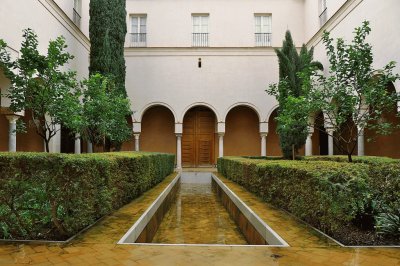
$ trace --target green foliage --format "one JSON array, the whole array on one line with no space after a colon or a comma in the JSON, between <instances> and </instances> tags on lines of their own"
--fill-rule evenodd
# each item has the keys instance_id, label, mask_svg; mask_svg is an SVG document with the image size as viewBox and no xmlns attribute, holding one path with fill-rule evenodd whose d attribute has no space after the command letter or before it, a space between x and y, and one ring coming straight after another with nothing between
<instances>
[{"instance_id":1,"label":"green foliage","mask_svg":"<svg viewBox=\"0 0 400 266\"><path fill-rule=\"evenodd\" d=\"M102 144L106 138L116 145L130 139L132 132L128 124L127 119L132 113L130 109L130 101L118 89L115 84L114 79L105 77L99 74L95 74L83 82L83 99L82 103L83 107L82 116L83 120L79 131L82 137L96 144Z\"/></svg>"},{"instance_id":2,"label":"green foliage","mask_svg":"<svg viewBox=\"0 0 400 266\"><path fill-rule=\"evenodd\" d=\"M169 154L149 153L116 153L81 155L52 154L38 153L0 153L0 239L31 239L64 240L73 235L105 215L129 202L164 179L168 175L174 171L174 156Z\"/></svg>"},{"instance_id":3,"label":"green foliage","mask_svg":"<svg viewBox=\"0 0 400 266\"><path fill-rule=\"evenodd\" d=\"M90 3L90 12L89 33L91 42L90 61L90 68L89 66L90 75L97 73L107 76L114 76L117 89L126 96L125 83L125 78L126 72L124 52L125 36L127 31L126 20L126 0L92 0Z\"/></svg>"},{"instance_id":4,"label":"green foliage","mask_svg":"<svg viewBox=\"0 0 400 266\"><path fill-rule=\"evenodd\" d=\"M300 75L308 77L312 74L312 78L303 83L303 89L308 92L308 99L309 106L306 110L316 112L323 110L326 118L325 125L329 126L335 132L332 136L337 147L352 160L351 156L357 144L357 136L366 128L374 126L376 133L389 134L391 129L400 125L393 125L388 122L380 123L369 123L380 119L383 113L392 109L400 98L396 93L388 93L387 88L388 84L394 83L400 76L392 73L396 63L390 62L380 70L373 69L373 61L372 46L365 41L371 30L369 22L365 21L362 26L355 29L354 38L350 44L346 44L344 40L340 38L334 44L329 32L324 32L322 40L325 45L330 65L328 77L306 67Z\"/></svg>"},{"instance_id":5,"label":"green foliage","mask_svg":"<svg viewBox=\"0 0 400 266\"><path fill-rule=\"evenodd\" d=\"M400 236L400 208L395 215L392 210L392 212L386 213L380 213L376 218L376 225L375 227L378 233L378 234L387 235L398 237Z\"/></svg>"},{"instance_id":6,"label":"green foliage","mask_svg":"<svg viewBox=\"0 0 400 266\"><path fill-rule=\"evenodd\" d=\"M275 96L279 103L279 111L277 119L278 123L277 132L280 138L280 145L285 158L292 158L293 146L296 154L300 147L304 145L307 137L308 131L307 127L308 121L308 113L303 109L308 106L303 104L304 100L302 97L307 94L303 89L303 84L304 80L310 78L305 75L301 76L297 74L304 69L323 69L321 63L313 61L313 47L309 51L304 44L298 54L289 30L287 31L283 43L281 50L275 49L279 62L279 83L270 85L266 91L270 95ZM297 108L299 104L303 108Z\"/></svg>"},{"instance_id":7,"label":"green foliage","mask_svg":"<svg viewBox=\"0 0 400 266\"><path fill-rule=\"evenodd\" d=\"M251 159L239 157L227 157L218 159L218 171L226 177L242 185L268 202L278 207L286 210L303 220L332 235L341 234L341 230L350 224L353 224L358 217L372 216L376 223L377 232L383 234L398 230L397 216L399 218L400 202L400 160L378 157L354 157L354 164L347 164L347 156L313 156L311 157L304 157L299 161L286 161L268 157Z\"/></svg>"},{"instance_id":8,"label":"green foliage","mask_svg":"<svg viewBox=\"0 0 400 266\"><path fill-rule=\"evenodd\" d=\"M293 148L294 144L296 154L299 147L304 145L306 139L308 134L308 130L307 126L308 122L308 117L304 111L304 106L306 103L304 97L298 97L288 96L280 109L281 110L279 114L276 119L278 123L277 131L279 135L281 148L285 158L292 158Z\"/></svg>"},{"instance_id":9,"label":"green foliage","mask_svg":"<svg viewBox=\"0 0 400 266\"><path fill-rule=\"evenodd\" d=\"M74 57L64 50L67 48L64 37L59 37L53 41L50 40L46 55L41 55L38 50L38 44L37 35L30 29L25 29L23 36L23 40L20 51L20 58L13 61L6 49L7 45L4 41L0 40L0 66L11 83L7 96L11 101L10 109L14 112L19 112L25 110L32 110L32 116L29 120L29 124L34 126L36 131L45 142L46 146L46 151L49 151L48 144L50 140L58 131L57 125L62 124L68 127L76 127L80 122L79 109L80 111L79 96L79 92L77 89L77 83L74 71L62 71L62 68Z\"/></svg>"},{"instance_id":10,"label":"green foliage","mask_svg":"<svg viewBox=\"0 0 400 266\"><path fill-rule=\"evenodd\" d=\"M240 184L266 201L278 207L286 210L303 220L328 233L334 233L340 231L342 227L348 225L366 205L369 194L365 180L367 179L367 167L361 164L357 165L350 165L334 162L310 162L275 160L252 160L234 157L227 157L218 159L218 171L226 177Z\"/></svg>"}]
</instances>

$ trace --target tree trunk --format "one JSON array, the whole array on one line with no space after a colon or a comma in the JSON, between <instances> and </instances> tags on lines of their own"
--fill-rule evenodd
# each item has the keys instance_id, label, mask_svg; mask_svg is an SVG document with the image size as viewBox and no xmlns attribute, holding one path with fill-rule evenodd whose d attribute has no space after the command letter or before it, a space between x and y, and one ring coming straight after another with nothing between
<instances>
[{"instance_id":1,"label":"tree trunk","mask_svg":"<svg viewBox=\"0 0 400 266\"><path fill-rule=\"evenodd\" d=\"M350 153L347 154L348 158L348 162L351 163L353 162L352 158L352 154Z\"/></svg>"},{"instance_id":2,"label":"tree trunk","mask_svg":"<svg viewBox=\"0 0 400 266\"><path fill-rule=\"evenodd\" d=\"M60 222L57 217L57 211L58 207L55 201L51 201L51 214L53 223L57 229L61 236L66 236L67 234L67 233L64 228Z\"/></svg>"},{"instance_id":3,"label":"tree trunk","mask_svg":"<svg viewBox=\"0 0 400 266\"><path fill-rule=\"evenodd\" d=\"M51 152L49 150L49 140L45 139L44 138L45 144L45 148L47 153Z\"/></svg>"},{"instance_id":4,"label":"tree trunk","mask_svg":"<svg viewBox=\"0 0 400 266\"><path fill-rule=\"evenodd\" d=\"M295 160L295 145L292 145L292 160Z\"/></svg>"}]
</instances>

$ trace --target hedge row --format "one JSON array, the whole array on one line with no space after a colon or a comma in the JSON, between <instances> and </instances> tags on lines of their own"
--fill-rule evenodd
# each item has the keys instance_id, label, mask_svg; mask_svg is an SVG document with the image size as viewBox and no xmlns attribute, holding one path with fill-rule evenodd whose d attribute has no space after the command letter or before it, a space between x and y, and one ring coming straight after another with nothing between
<instances>
[{"instance_id":1,"label":"hedge row","mask_svg":"<svg viewBox=\"0 0 400 266\"><path fill-rule=\"evenodd\" d=\"M286 210L303 220L329 234L342 234L345 227L350 224L354 224L355 220L370 215L376 215L381 212L400 209L400 165L398 160L366 158L355 159L358 163L345 163L345 157L326 160L318 160L318 158L307 158L301 161L294 161L259 159L252 159L237 157L225 157L218 160L218 171L226 177L242 185L268 202L278 207Z\"/></svg>"},{"instance_id":2,"label":"hedge row","mask_svg":"<svg viewBox=\"0 0 400 266\"><path fill-rule=\"evenodd\" d=\"M400 160L386 157L362 156L353 156L353 163L366 165L368 168L368 179L367 181L370 188L372 204L375 208L374 212L400 211ZM304 160L313 161L332 161L341 162L347 164L347 156L311 156L309 157L303 157Z\"/></svg>"},{"instance_id":3,"label":"hedge row","mask_svg":"<svg viewBox=\"0 0 400 266\"><path fill-rule=\"evenodd\" d=\"M120 153L73 155L37 153L0 153L0 239L27 239L64 240L75 234L101 217L129 202L164 179L168 175L174 171L174 155L150 153Z\"/></svg>"}]
</instances>

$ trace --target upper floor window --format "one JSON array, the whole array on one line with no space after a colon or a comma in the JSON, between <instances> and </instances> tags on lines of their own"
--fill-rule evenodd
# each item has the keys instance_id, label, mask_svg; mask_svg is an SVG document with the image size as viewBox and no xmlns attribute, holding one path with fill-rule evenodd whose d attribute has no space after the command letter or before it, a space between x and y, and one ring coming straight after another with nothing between
<instances>
[{"instance_id":1,"label":"upper floor window","mask_svg":"<svg viewBox=\"0 0 400 266\"><path fill-rule=\"evenodd\" d=\"M209 15L207 14L192 14L193 31L192 36L192 46L195 47L205 47L209 46L209 28L208 30Z\"/></svg>"},{"instance_id":2,"label":"upper floor window","mask_svg":"<svg viewBox=\"0 0 400 266\"><path fill-rule=\"evenodd\" d=\"M264 47L271 46L272 32L272 18L270 14L255 14L255 46Z\"/></svg>"},{"instance_id":3,"label":"upper floor window","mask_svg":"<svg viewBox=\"0 0 400 266\"><path fill-rule=\"evenodd\" d=\"M80 27L81 23L81 11L82 5L81 0L74 0L73 15L73 21L76 26Z\"/></svg>"},{"instance_id":4,"label":"upper floor window","mask_svg":"<svg viewBox=\"0 0 400 266\"><path fill-rule=\"evenodd\" d=\"M131 46L134 47L146 47L147 45L147 36L146 38L147 31L147 26L146 28L147 22L147 15L143 14L144 15L131 15L131 33L130 31L131 37Z\"/></svg>"},{"instance_id":5,"label":"upper floor window","mask_svg":"<svg viewBox=\"0 0 400 266\"><path fill-rule=\"evenodd\" d=\"M320 13L319 18L321 28L326 22L327 20L327 0L320 0Z\"/></svg>"}]
</instances>

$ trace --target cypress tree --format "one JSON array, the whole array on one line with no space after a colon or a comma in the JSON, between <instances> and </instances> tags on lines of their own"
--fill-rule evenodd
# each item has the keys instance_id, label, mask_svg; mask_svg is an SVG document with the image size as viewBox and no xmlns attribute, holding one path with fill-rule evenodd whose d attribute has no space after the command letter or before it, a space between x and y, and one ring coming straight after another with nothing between
<instances>
[{"instance_id":1,"label":"cypress tree","mask_svg":"<svg viewBox=\"0 0 400 266\"><path fill-rule=\"evenodd\" d=\"M125 37L127 32L126 19L126 0L90 0L90 13L89 34L91 42L90 61L89 71L91 75L97 73L99 73L105 76L110 76L114 78L116 86L120 89L122 94L126 95L125 84L126 67L125 66L124 49Z\"/></svg>"},{"instance_id":2,"label":"cypress tree","mask_svg":"<svg viewBox=\"0 0 400 266\"><path fill-rule=\"evenodd\" d=\"M279 65L279 84L271 86L267 92L275 96L279 103L278 118L277 116L278 126L277 130L280 140L280 145L285 158L292 158L293 149L297 152L300 147L304 145L307 137L307 119L301 118L302 114L296 113L291 105L301 103L301 97L305 96L302 88L303 84L302 78L298 74L304 69L309 67L319 69L323 69L322 64L313 60L313 47L309 51L304 44L298 54L294 44L290 31L287 31L281 49L276 49L275 51L278 57Z\"/></svg>"}]
</instances>

